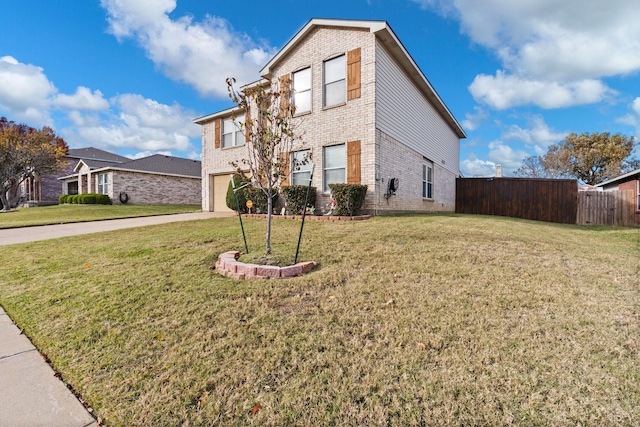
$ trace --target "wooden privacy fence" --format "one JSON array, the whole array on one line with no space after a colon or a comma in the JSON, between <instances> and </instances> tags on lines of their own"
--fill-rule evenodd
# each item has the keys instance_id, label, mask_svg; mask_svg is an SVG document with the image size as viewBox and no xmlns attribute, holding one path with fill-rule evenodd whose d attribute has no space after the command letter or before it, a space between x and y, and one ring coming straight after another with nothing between
<instances>
[{"instance_id":1,"label":"wooden privacy fence","mask_svg":"<svg viewBox=\"0 0 640 427\"><path fill-rule=\"evenodd\" d=\"M635 192L632 190L620 190L618 191L591 191L579 192L578 197L578 207L576 224L583 225L635 226Z\"/></svg>"},{"instance_id":2,"label":"wooden privacy fence","mask_svg":"<svg viewBox=\"0 0 640 427\"><path fill-rule=\"evenodd\" d=\"M514 178L504 178L457 178L456 183L456 212L460 213L505 216L559 223L575 224L577 213L578 190L577 182L573 180Z\"/></svg>"}]
</instances>

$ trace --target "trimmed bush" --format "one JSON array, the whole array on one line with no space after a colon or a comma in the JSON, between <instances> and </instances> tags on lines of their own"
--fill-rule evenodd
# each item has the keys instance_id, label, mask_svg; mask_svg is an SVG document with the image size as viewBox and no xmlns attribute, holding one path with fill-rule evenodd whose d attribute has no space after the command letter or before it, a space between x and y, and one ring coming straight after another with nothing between
<instances>
[{"instance_id":1,"label":"trimmed bush","mask_svg":"<svg viewBox=\"0 0 640 427\"><path fill-rule=\"evenodd\" d=\"M364 201L368 187L366 185L346 184L328 184L333 197L336 201L336 206L334 210L334 215L345 216L353 216L357 215Z\"/></svg>"},{"instance_id":2,"label":"trimmed bush","mask_svg":"<svg viewBox=\"0 0 640 427\"><path fill-rule=\"evenodd\" d=\"M59 204L63 204L67 203L67 200L69 196L68 194L63 194L61 195L60 195L58 200Z\"/></svg>"},{"instance_id":3,"label":"trimmed bush","mask_svg":"<svg viewBox=\"0 0 640 427\"><path fill-rule=\"evenodd\" d=\"M247 199L252 201L255 212L258 213L266 214L268 208L267 197L262 190L258 188L248 187L247 195ZM276 192L272 198L272 206L275 207L278 199L278 193Z\"/></svg>"},{"instance_id":4,"label":"trimmed bush","mask_svg":"<svg viewBox=\"0 0 640 427\"><path fill-rule=\"evenodd\" d=\"M78 196L80 195L72 195L68 198L68 202L71 204L77 204L78 202Z\"/></svg>"},{"instance_id":5,"label":"trimmed bush","mask_svg":"<svg viewBox=\"0 0 640 427\"><path fill-rule=\"evenodd\" d=\"M106 205L110 205L113 203L108 195L100 194L95 194L96 198L96 204Z\"/></svg>"},{"instance_id":6,"label":"trimmed bush","mask_svg":"<svg viewBox=\"0 0 640 427\"><path fill-rule=\"evenodd\" d=\"M240 213L246 213L247 211L246 203L247 199L247 186L237 192L238 202L240 209ZM234 197L232 184L230 180L228 187L226 195L226 204L229 209L236 211L236 202ZM244 175L238 174L233 174L233 181L237 189L248 182L248 181Z\"/></svg>"},{"instance_id":7,"label":"trimmed bush","mask_svg":"<svg viewBox=\"0 0 640 427\"><path fill-rule=\"evenodd\" d=\"M85 194L87 195L82 195L84 196L82 202L84 204L96 204L96 200L97 200L96 196L98 195L94 194Z\"/></svg>"},{"instance_id":8,"label":"trimmed bush","mask_svg":"<svg viewBox=\"0 0 640 427\"><path fill-rule=\"evenodd\" d=\"M308 186L304 185L291 185L283 187L283 192L287 205L289 211L294 214L300 214L303 212L305 200L307 193ZM315 207L316 197L316 188L312 186L309 189L309 198L306 206L309 208Z\"/></svg>"}]
</instances>

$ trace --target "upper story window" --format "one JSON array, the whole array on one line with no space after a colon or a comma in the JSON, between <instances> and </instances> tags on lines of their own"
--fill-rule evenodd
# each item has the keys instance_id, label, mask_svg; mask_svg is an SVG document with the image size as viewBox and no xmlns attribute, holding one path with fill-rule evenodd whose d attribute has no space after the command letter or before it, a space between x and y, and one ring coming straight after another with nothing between
<instances>
[{"instance_id":1,"label":"upper story window","mask_svg":"<svg viewBox=\"0 0 640 427\"><path fill-rule=\"evenodd\" d=\"M244 145L245 141L245 136L243 132L240 127L241 123L244 123L244 120L240 118L236 118L235 124L230 118L223 120L222 126L222 148L226 148L236 146Z\"/></svg>"},{"instance_id":2,"label":"upper story window","mask_svg":"<svg viewBox=\"0 0 640 427\"><path fill-rule=\"evenodd\" d=\"M423 164L422 190L422 197L426 199L433 199L433 163L426 161Z\"/></svg>"},{"instance_id":3,"label":"upper story window","mask_svg":"<svg viewBox=\"0 0 640 427\"><path fill-rule=\"evenodd\" d=\"M103 173L98 175L98 185L97 192L100 194L108 194L109 191L108 186L108 175L107 173Z\"/></svg>"},{"instance_id":4,"label":"upper story window","mask_svg":"<svg viewBox=\"0 0 640 427\"><path fill-rule=\"evenodd\" d=\"M311 111L311 67L292 73L293 81L293 100L296 110L296 114L307 112Z\"/></svg>"},{"instance_id":5,"label":"upper story window","mask_svg":"<svg viewBox=\"0 0 640 427\"><path fill-rule=\"evenodd\" d=\"M346 89L345 85L346 75L346 62L345 55L341 55L341 56L325 61L323 65L324 67L324 106L331 106L344 103L346 98Z\"/></svg>"},{"instance_id":6,"label":"upper story window","mask_svg":"<svg viewBox=\"0 0 640 427\"><path fill-rule=\"evenodd\" d=\"M330 192L329 184L334 183L346 183L346 153L345 144L323 147L323 192Z\"/></svg>"},{"instance_id":7,"label":"upper story window","mask_svg":"<svg viewBox=\"0 0 640 427\"><path fill-rule=\"evenodd\" d=\"M293 185L309 185L309 181L311 177L311 168L312 166L309 160L310 150L303 150L292 153L292 177L291 181ZM302 163L306 161L306 164L302 164Z\"/></svg>"}]
</instances>

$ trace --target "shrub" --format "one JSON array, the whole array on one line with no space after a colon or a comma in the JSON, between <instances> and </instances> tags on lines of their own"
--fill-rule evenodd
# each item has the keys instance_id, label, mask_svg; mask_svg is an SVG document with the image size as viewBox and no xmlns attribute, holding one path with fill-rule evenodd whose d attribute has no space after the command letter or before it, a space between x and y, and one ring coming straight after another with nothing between
<instances>
[{"instance_id":1,"label":"shrub","mask_svg":"<svg viewBox=\"0 0 640 427\"><path fill-rule=\"evenodd\" d=\"M112 202L109 196L104 194L95 194L96 198L96 204L106 205L110 205L113 203Z\"/></svg>"},{"instance_id":2,"label":"shrub","mask_svg":"<svg viewBox=\"0 0 640 427\"><path fill-rule=\"evenodd\" d=\"M69 195L67 194L64 194L60 195L58 200L59 204L63 204L68 203L67 201L69 197Z\"/></svg>"},{"instance_id":3,"label":"shrub","mask_svg":"<svg viewBox=\"0 0 640 427\"><path fill-rule=\"evenodd\" d=\"M237 191L238 202L240 209L241 213L246 213L247 211L246 203L247 199L247 187ZM236 202L234 197L232 184L230 180L228 187L226 198L226 204L229 209L236 211ZM248 182L248 181L244 175L238 174L233 174L233 181L237 189Z\"/></svg>"},{"instance_id":4,"label":"shrub","mask_svg":"<svg viewBox=\"0 0 640 427\"><path fill-rule=\"evenodd\" d=\"M73 204L77 204L78 196L79 195L71 195L68 199L68 203Z\"/></svg>"},{"instance_id":5,"label":"shrub","mask_svg":"<svg viewBox=\"0 0 640 427\"><path fill-rule=\"evenodd\" d=\"M366 185L346 184L329 184L332 195L336 202L334 213L341 216L353 216L357 215L364 201L368 187Z\"/></svg>"},{"instance_id":6,"label":"shrub","mask_svg":"<svg viewBox=\"0 0 640 427\"><path fill-rule=\"evenodd\" d=\"M283 192L289 211L295 214L302 213L304 207L308 186L304 185L292 185L283 187ZM309 198L307 203L307 207L314 207L316 200L316 188L312 186L309 189Z\"/></svg>"},{"instance_id":7,"label":"shrub","mask_svg":"<svg viewBox=\"0 0 640 427\"><path fill-rule=\"evenodd\" d=\"M97 196L96 194L83 194L81 203L84 204L96 204Z\"/></svg>"},{"instance_id":8,"label":"shrub","mask_svg":"<svg viewBox=\"0 0 640 427\"><path fill-rule=\"evenodd\" d=\"M253 209L258 213L266 214L268 207L267 198L264 192L260 188L247 187L247 199L252 201L253 205ZM278 193L276 192L272 198L272 206L275 207L278 199Z\"/></svg>"}]
</instances>

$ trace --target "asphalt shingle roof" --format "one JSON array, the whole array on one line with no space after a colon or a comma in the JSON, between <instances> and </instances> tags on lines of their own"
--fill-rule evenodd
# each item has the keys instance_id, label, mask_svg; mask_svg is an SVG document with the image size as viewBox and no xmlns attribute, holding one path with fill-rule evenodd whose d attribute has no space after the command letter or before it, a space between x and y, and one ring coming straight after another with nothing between
<instances>
[{"instance_id":1,"label":"asphalt shingle roof","mask_svg":"<svg viewBox=\"0 0 640 427\"><path fill-rule=\"evenodd\" d=\"M158 154L130 161L116 165L111 164L107 165L116 169L146 172L153 172L162 174L166 174L188 176L199 178L201 177L201 162L197 160L186 159L182 158Z\"/></svg>"},{"instance_id":2,"label":"asphalt shingle roof","mask_svg":"<svg viewBox=\"0 0 640 427\"><path fill-rule=\"evenodd\" d=\"M85 147L87 148L69 149L67 157L80 159L85 160L94 160L113 163L121 163L130 161L129 158L112 153L102 150L91 147Z\"/></svg>"}]
</instances>

